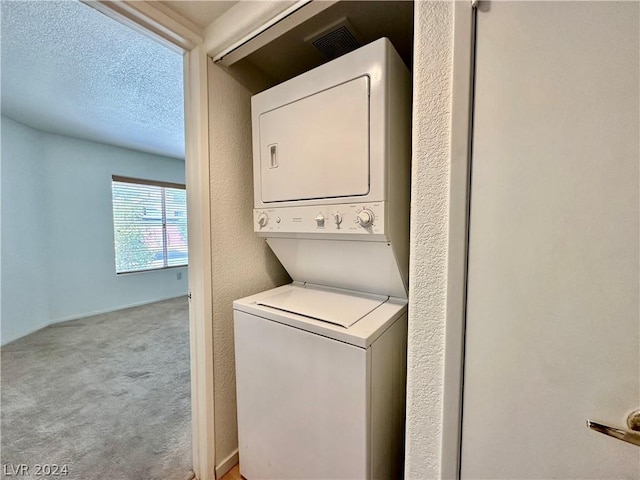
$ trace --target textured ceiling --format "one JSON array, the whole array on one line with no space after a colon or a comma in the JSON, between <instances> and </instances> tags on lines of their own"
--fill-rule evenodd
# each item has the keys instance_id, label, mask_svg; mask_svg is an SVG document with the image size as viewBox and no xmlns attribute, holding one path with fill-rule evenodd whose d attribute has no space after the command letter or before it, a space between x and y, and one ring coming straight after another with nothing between
<instances>
[{"instance_id":1,"label":"textured ceiling","mask_svg":"<svg viewBox=\"0 0 640 480\"><path fill-rule=\"evenodd\" d=\"M1 0L1 108L3 114L36 129L184 159L183 84L182 55L76 1L39 1Z\"/></svg>"},{"instance_id":2,"label":"textured ceiling","mask_svg":"<svg viewBox=\"0 0 640 480\"><path fill-rule=\"evenodd\" d=\"M187 0L164 0L160 2L192 22L203 30L210 24L233 6L239 2L236 0L218 0L214 1L210 0L199 1Z\"/></svg>"}]
</instances>

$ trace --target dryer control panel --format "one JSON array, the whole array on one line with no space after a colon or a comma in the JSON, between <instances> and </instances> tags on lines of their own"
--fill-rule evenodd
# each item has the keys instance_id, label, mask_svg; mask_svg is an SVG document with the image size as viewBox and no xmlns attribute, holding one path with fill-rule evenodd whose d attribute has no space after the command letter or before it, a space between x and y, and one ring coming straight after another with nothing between
<instances>
[{"instance_id":1,"label":"dryer control panel","mask_svg":"<svg viewBox=\"0 0 640 480\"><path fill-rule=\"evenodd\" d=\"M308 206L254 209L254 231L262 235L294 233L299 234L320 234L324 233L341 234L379 235L385 233L385 202L375 202L373 203L361 203Z\"/></svg>"}]
</instances>

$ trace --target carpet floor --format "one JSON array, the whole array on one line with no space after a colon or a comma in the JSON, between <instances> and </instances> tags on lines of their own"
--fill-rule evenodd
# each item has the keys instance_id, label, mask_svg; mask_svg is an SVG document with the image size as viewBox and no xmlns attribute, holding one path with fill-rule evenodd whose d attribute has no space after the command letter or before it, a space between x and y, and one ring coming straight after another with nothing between
<instances>
[{"instance_id":1,"label":"carpet floor","mask_svg":"<svg viewBox=\"0 0 640 480\"><path fill-rule=\"evenodd\" d=\"M36 476L36 465L66 465L69 473L58 478L85 480L101 479L118 480L184 480L192 477L188 314L187 299L183 297L52 325L1 347L1 446L2 478L9 477L21 463L26 465L30 473L19 478L53 478L53 475Z\"/></svg>"}]
</instances>

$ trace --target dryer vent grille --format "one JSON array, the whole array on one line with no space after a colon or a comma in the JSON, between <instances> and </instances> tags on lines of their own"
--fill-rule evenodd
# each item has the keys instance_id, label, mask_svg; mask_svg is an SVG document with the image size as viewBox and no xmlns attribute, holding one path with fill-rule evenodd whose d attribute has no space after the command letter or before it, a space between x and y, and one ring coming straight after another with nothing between
<instances>
[{"instance_id":1,"label":"dryer vent grille","mask_svg":"<svg viewBox=\"0 0 640 480\"><path fill-rule=\"evenodd\" d=\"M362 43L358 40L357 35L349 23L344 18L339 21L331 25L327 28L306 40L314 45L327 59L331 60L350 52L360 47Z\"/></svg>"}]
</instances>

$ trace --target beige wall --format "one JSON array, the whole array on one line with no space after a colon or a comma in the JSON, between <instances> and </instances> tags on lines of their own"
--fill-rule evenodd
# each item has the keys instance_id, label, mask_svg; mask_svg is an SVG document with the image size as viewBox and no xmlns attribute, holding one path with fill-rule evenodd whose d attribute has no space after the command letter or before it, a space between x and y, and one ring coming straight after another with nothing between
<instances>
[{"instance_id":1,"label":"beige wall","mask_svg":"<svg viewBox=\"0 0 640 480\"><path fill-rule=\"evenodd\" d=\"M208 71L209 97L211 209L213 331L214 341L214 362L216 467L220 465L237 452L238 445L237 430L232 302L236 299L290 282L289 277L263 240L253 233L253 185L250 104L251 93L220 68L209 61Z\"/></svg>"},{"instance_id":2,"label":"beige wall","mask_svg":"<svg viewBox=\"0 0 640 480\"><path fill-rule=\"evenodd\" d=\"M453 4L448 2L417 1L415 7L413 130L410 278L408 352L407 422L406 437L406 479L439 479L441 468L441 445L443 394L445 316L447 293L447 253L448 231L451 103L453 44Z\"/></svg>"}]
</instances>

